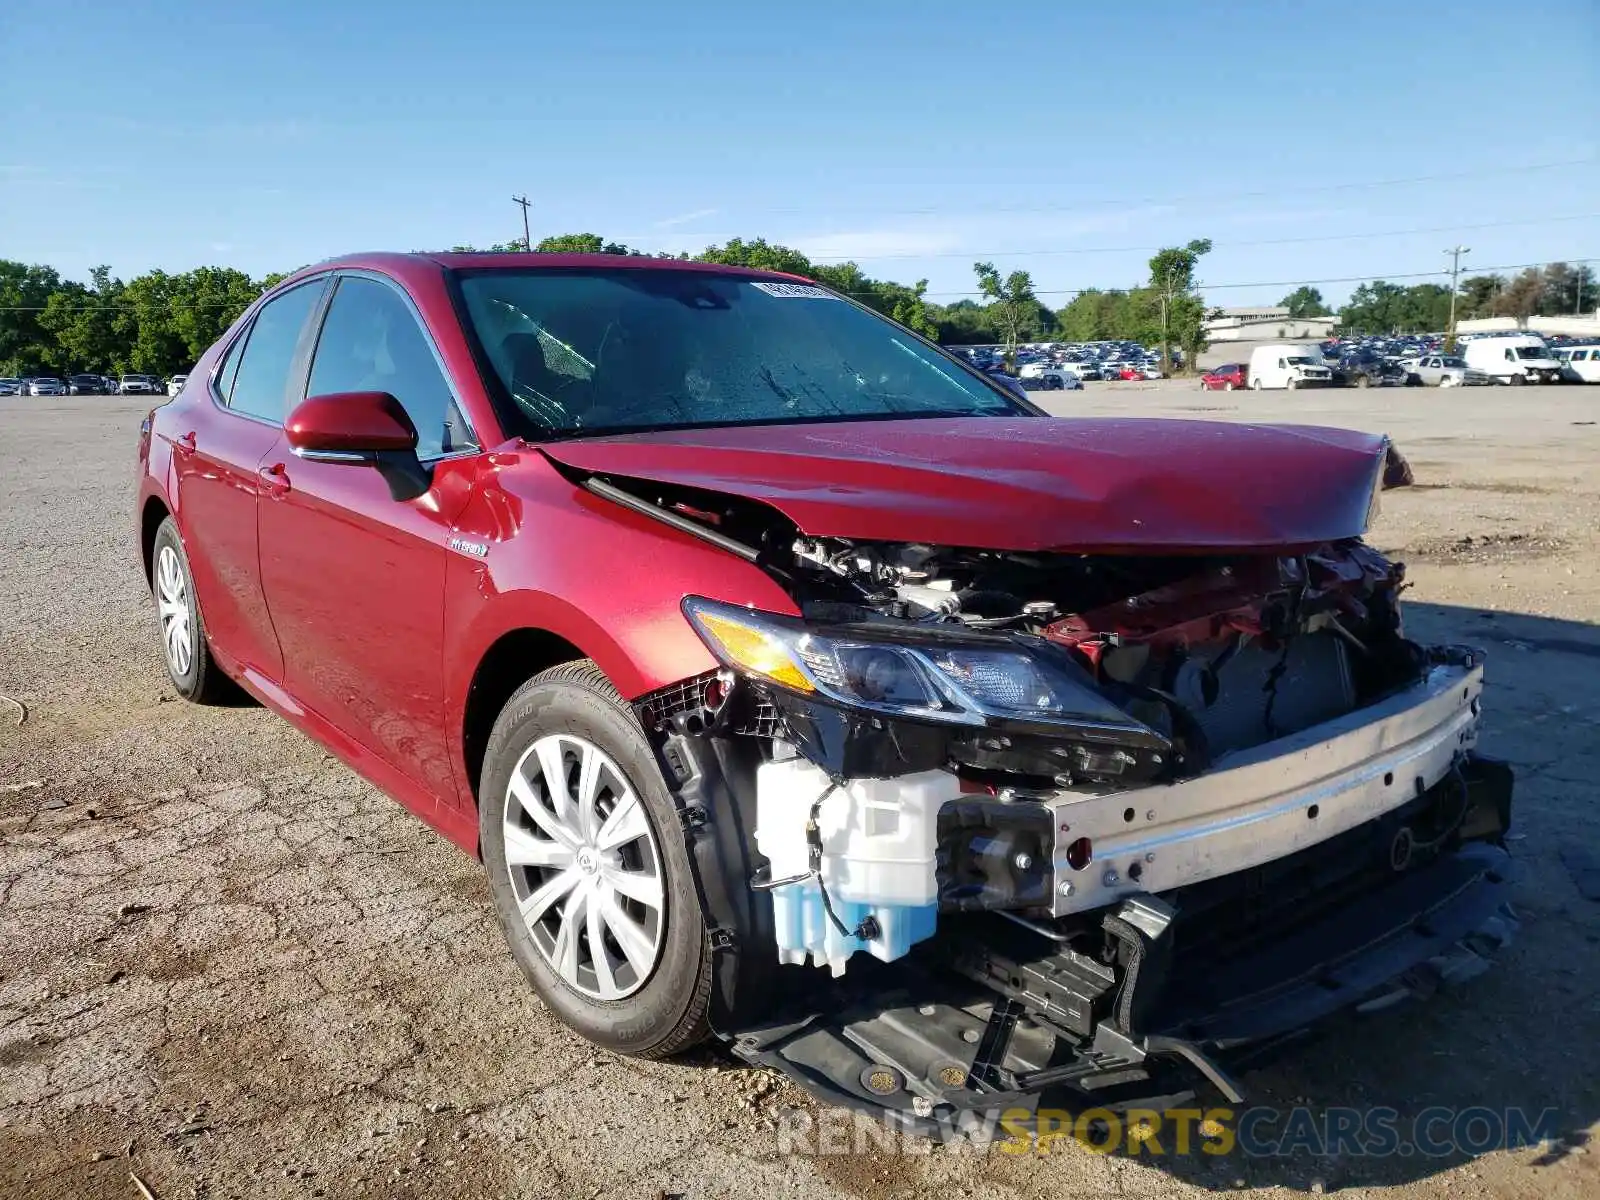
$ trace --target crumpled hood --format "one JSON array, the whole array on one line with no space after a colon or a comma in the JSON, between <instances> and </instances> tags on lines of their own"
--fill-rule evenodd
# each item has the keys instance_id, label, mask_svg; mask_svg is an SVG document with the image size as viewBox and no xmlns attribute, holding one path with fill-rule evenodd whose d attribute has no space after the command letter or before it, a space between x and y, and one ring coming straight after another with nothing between
<instances>
[{"instance_id":1,"label":"crumpled hood","mask_svg":"<svg viewBox=\"0 0 1600 1200\"><path fill-rule=\"evenodd\" d=\"M1140 418L927 418L919 419L711 428L571 440L540 447L554 461L584 472L670 483L737 495L772 505L808 535L1025 551L1188 553L1306 546L1365 533L1384 468L1388 441L1381 436L1331 428Z\"/></svg>"}]
</instances>

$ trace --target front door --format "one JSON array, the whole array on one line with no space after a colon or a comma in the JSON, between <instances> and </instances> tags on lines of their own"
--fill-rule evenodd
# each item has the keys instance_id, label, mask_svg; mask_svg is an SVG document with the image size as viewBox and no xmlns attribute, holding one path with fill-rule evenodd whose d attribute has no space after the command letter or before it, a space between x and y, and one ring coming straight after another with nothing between
<instances>
[{"instance_id":1,"label":"front door","mask_svg":"<svg viewBox=\"0 0 1600 1200\"><path fill-rule=\"evenodd\" d=\"M317 462L295 456L281 439L262 466L273 481L260 506L261 573L269 609L283 649L286 686L297 700L439 798L454 803L455 783L446 746L443 712L443 602L449 526L467 497L460 458L476 450L434 348L404 293L386 279L354 274L340 278L312 357L306 395L383 390L397 397L419 431L418 458L434 467L434 486L415 498L397 501L377 468L368 464Z\"/></svg>"}]
</instances>

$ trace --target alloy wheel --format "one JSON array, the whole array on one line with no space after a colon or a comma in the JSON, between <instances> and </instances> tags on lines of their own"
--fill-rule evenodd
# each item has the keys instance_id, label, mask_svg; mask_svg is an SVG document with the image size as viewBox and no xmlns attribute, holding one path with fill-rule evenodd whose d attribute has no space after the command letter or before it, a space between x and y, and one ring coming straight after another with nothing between
<instances>
[{"instance_id":1,"label":"alloy wheel","mask_svg":"<svg viewBox=\"0 0 1600 1200\"><path fill-rule=\"evenodd\" d=\"M180 678L188 674L193 658L193 637L185 578L181 562L173 546L165 545L158 552L156 568L156 588L159 613L168 663L174 675Z\"/></svg>"},{"instance_id":2,"label":"alloy wheel","mask_svg":"<svg viewBox=\"0 0 1600 1200\"><path fill-rule=\"evenodd\" d=\"M580 736L562 733L539 738L520 758L508 781L503 818L505 860L522 918L540 954L565 983L586 996L605 1001L622 1000L646 984L660 957L665 927L665 889L661 857L642 800L617 764L600 748Z\"/></svg>"}]
</instances>

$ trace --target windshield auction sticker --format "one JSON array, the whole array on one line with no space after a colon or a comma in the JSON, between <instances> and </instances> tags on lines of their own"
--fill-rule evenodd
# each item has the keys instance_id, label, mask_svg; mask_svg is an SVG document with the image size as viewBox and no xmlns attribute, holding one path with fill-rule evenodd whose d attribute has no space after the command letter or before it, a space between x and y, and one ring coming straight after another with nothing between
<instances>
[{"instance_id":1,"label":"windshield auction sticker","mask_svg":"<svg viewBox=\"0 0 1600 1200\"><path fill-rule=\"evenodd\" d=\"M770 295L782 298L800 298L833 300L837 298L824 289L814 285L764 281L754 281L753 286Z\"/></svg>"}]
</instances>

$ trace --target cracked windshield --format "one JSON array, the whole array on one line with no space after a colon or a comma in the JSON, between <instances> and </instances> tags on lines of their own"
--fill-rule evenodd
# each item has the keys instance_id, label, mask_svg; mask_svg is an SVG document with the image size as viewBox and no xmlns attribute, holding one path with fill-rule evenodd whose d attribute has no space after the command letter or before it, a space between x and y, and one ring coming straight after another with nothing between
<instances>
[{"instance_id":1,"label":"cracked windshield","mask_svg":"<svg viewBox=\"0 0 1600 1200\"><path fill-rule=\"evenodd\" d=\"M900 328L819 287L676 270L598 272L484 272L460 281L469 315L498 381L527 422L527 437L655 428L913 416L1021 415L1023 408L975 374L928 349Z\"/></svg>"}]
</instances>

